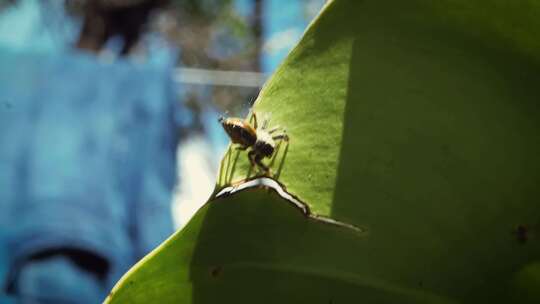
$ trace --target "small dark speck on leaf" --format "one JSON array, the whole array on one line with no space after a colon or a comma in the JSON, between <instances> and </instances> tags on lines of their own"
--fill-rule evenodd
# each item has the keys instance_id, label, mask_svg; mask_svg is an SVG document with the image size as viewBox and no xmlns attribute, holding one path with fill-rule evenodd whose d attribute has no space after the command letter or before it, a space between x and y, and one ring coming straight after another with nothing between
<instances>
[{"instance_id":1,"label":"small dark speck on leaf","mask_svg":"<svg viewBox=\"0 0 540 304\"><path fill-rule=\"evenodd\" d=\"M449 153L450 149L449 145L444 144L444 145L441 146L441 149L443 153Z\"/></svg>"},{"instance_id":2,"label":"small dark speck on leaf","mask_svg":"<svg viewBox=\"0 0 540 304\"><path fill-rule=\"evenodd\" d=\"M212 277L216 277L220 275L222 271L222 267L221 266L217 266L212 268L210 273Z\"/></svg>"},{"instance_id":3,"label":"small dark speck on leaf","mask_svg":"<svg viewBox=\"0 0 540 304\"><path fill-rule=\"evenodd\" d=\"M523 244L526 243L529 238L529 230L530 230L528 226L523 224L520 224L519 226L518 224L514 230L514 234L519 242Z\"/></svg>"},{"instance_id":4,"label":"small dark speck on leaf","mask_svg":"<svg viewBox=\"0 0 540 304\"><path fill-rule=\"evenodd\" d=\"M12 104L9 102L4 102L4 107L8 109L11 109L12 108Z\"/></svg>"},{"instance_id":5,"label":"small dark speck on leaf","mask_svg":"<svg viewBox=\"0 0 540 304\"><path fill-rule=\"evenodd\" d=\"M419 281L418 283L419 287L423 287L423 281Z\"/></svg>"}]
</instances>

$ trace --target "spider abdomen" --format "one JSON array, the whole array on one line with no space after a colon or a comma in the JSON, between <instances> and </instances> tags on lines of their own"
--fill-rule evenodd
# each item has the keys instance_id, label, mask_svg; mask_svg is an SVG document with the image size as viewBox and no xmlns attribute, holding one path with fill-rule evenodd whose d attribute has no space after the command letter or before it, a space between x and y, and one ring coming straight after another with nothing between
<instances>
[{"instance_id":1,"label":"spider abdomen","mask_svg":"<svg viewBox=\"0 0 540 304\"><path fill-rule=\"evenodd\" d=\"M229 118L227 119L222 119L221 122L223 127L231 139L233 143L248 147L254 145L257 139L257 135L255 129L250 125L246 122L242 120L233 118Z\"/></svg>"}]
</instances>

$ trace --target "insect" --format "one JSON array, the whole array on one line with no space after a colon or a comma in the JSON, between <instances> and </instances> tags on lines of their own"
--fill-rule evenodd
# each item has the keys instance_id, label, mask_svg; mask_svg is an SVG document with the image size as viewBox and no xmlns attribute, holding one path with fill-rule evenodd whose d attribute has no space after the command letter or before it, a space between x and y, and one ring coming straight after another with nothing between
<instances>
[{"instance_id":1,"label":"insect","mask_svg":"<svg viewBox=\"0 0 540 304\"><path fill-rule=\"evenodd\" d=\"M261 127L258 127L257 116L255 112L253 112L253 126L249 121L238 118L228 118L220 117L218 120L230 138L233 144L237 144L236 150L245 150L249 148L248 157L253 167L257 166L267 172L269 172L269 167L262 163L262 160L266 157L271 157L275 150L277 140L284 140L288 142L289 138L282 127L278 126L268 130L268 119L264 120Z\"/></svg>"}]
</instances>

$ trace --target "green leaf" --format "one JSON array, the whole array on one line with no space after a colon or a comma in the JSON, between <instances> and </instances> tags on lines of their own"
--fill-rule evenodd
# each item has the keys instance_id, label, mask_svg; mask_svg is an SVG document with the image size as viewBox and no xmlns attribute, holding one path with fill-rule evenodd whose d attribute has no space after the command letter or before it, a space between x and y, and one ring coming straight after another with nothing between
<instances>
[{"instance_id":1,"label":"green leaf","mask_svg":"<svg viewBox=\"0 0 540 304\"><path fill-rule=\"evenodd\" d=\"M291 142L279 144L274 158L265 161L271 165L273 176L286 190L267 184L222 192L223 188L260 176L249 164L246 153L231 149L224 158L215 193L223 193L212 198L186 226L129 271L113 290L108 303L174 302L179 303L484 303L539 302L537 261L540 257L538 230L540 223L540 89L540 18L540 4L536 1L488 1L478 4L463 0L359 1L331 0L260 94L253 109L259 117L270 116L270 126L285 126Z\"/></svg>"}]
</instances>

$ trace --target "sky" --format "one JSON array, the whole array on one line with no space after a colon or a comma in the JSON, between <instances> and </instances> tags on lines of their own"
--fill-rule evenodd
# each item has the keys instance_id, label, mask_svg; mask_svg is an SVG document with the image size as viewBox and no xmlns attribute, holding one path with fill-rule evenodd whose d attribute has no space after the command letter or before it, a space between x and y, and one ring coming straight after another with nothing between
<instances>
[{"instance_id":1,"label":"sky","mask_svg":"<svg viewBox=\"0 0 540 304\"><path fill-rule=\"evenodd\" d=\"M262 59L261 57L263 73L271 73L283 60L289 52L300 39L309 22L313 19L325 2L324 0L265 0L263 10L263 37L264 41ZM236 8L239 14L245 16L249 15L252 5L252 0L236 0Z\"/></svg>"}]
</instances>

